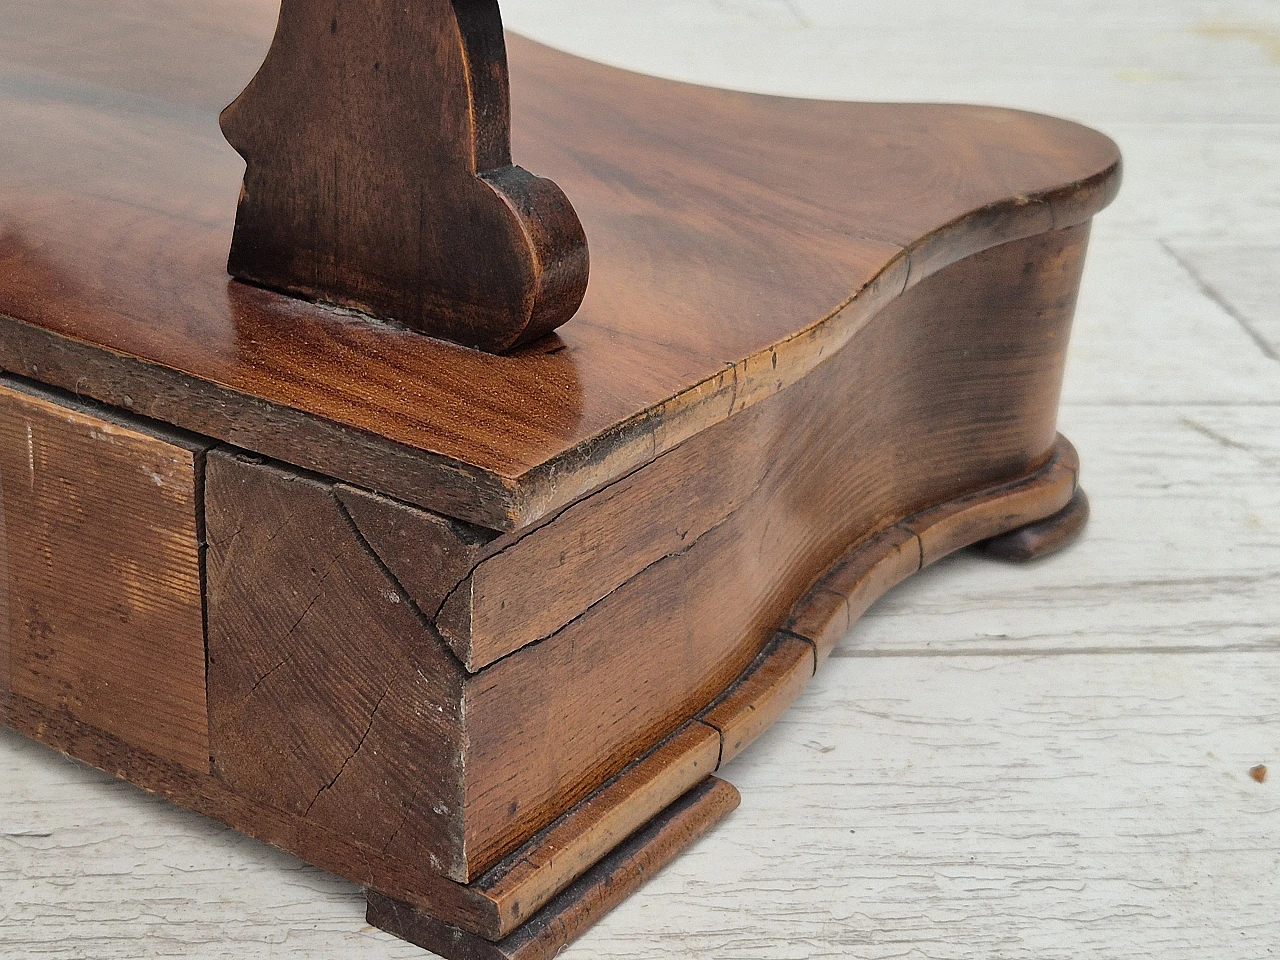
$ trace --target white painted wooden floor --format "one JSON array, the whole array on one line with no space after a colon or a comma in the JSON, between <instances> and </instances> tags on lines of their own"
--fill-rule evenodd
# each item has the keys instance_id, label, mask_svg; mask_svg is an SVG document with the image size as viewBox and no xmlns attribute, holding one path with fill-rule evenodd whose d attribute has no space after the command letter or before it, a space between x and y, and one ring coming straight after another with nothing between
<instances>
[{"instance_id":1,"label":"white painted wooden floor","mask_svg":"<svg viewBox=\"0 0 1280 960\"><path fill-rule=\"evenodd\" d=\"M965 556L946 561L881 602L854 630L790 715L726 772L744 795L742 810L566 954L570 958L754 960L758 958L1073 958L1251 960L1280 954L1280 4L1273 0L972 0L913 4L870 0L503 0L508 26L576 53L661 75L754 90L830 98L983 101L1065 115L1107 130L1126 151L1127 181L1118 203L1099 219L1074 341L1061 425L1079 447L1096 517L1079 546L1042 564L1010 569ZM0 735L0 958L98 959L155 957L390 960L424 954L364 925L357 889L6 733ZM1263 784L1247 774L1259 762L1273 767Z\"/></svg>"}]
</instances>

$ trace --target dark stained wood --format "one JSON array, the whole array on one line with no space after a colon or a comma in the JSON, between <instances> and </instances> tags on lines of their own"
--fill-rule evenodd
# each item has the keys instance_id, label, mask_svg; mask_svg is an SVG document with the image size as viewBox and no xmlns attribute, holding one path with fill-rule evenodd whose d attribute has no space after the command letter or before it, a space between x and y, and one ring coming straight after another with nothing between
<instances>
[{"instance_id":1,"label":"dark stained wood","mask_svg":"<svg viewBox=\"0 0 1280 960\"><path fill-rule=\"evenodd\" d=\"M416 905L441 920L490 941L505 938L605 852L611 842L642 824L656 809L723 762L720 733L699 719L691 721L468 887L447 881L420 858L402 860L353 838L349 829L330 830L306 814L293 813L233 790L223 779L173 764L74 720L63 712L16 696L0 704L0 718L7 724L101 768L225 822L400 901ZM730 753L741 749L775 717L813 671L813 654L807 641L782 637L791 643L775 642L702 716L725 730ZM1049 462L1014 485L1004 484L959 498L964 510L990 524L1032 523L1046 500L1044 491L1074 483L1074 451L1060 439ZM871 591L884 583L879 566L865 558L894 556L902 552L896 538L877 535L861 542L797 604L789 623L803 623L800 612L814 606L814 599L839 588L869 604ZM1012 499L1031 512L1018 516L988 508L991 502ZM926 512L946 527L957 512L932 509ZM887 532L923 524L910 518ZM317 486L315 481L297 477L286 482ZM917 558L920 544L912 533L909 541ZM316 722L326 724L333 718L316 715Z\"/></svg>"},{"instance_id":2,"label":"dark stained wood","mask_svg":"<svg viewBox=\"0 0 1280 960\"><path fill-rule=\"evenodd\" d=\"M0 47L0 316L0 366L474 523L505 531L528 526L642 465L708 426L804 377L851 338L898 292L968 253L1018 237L1083 222L1106 203L1118 185L1119 156L1110 140L1073 124L1011 111L949 106L841 104L786 100L710 90L622 73L510 37L513 148L521 163L560 184L572 199L592 244L592 282L577 318L558 333L508 357L494 358L226 280L224 265L243 167L214 124L217 112L257 68L272 32L262 6L228 1L118 0L110 17L89 17L72 0L2 1ZM92 56L97 32L106 30L120 56Z\"/></svg>"},{"instance_id":3,"label":"dark stained wood","mask_svg":"<svg viewBox=\"0 0 1280 960\"><path fill-rule=\"evenodd\" d=\"M571 318L585 294L588 272L587 239L568 199L555 184L512 164L506 51L497 0L284 0L273 44L262 67L242 95L222 113L221 129L247 163L228 269L235 277L311 300L340 304L463 345L501 352L550 332Z\"/></svg>"},{"instance_id":4,"label":"dark stained wood","mask_svg":"<svg viewBox=\"0 0 1280 960\"><path fill-rule=\"evenodd\" d=\"M1080 535L1089 519L1089 501L1083 490L1077 488L1072 498L1062 510L1044 519L976 544L979 551L994 558L1014 562L1027 562L1047 556L1067 546Z\"/></svg>"},{"instance_id":5,"label":"dark stained wood","mask_svg":"<svg viewBox=\"0 0 1280 960\"><path fill-rule=\"evenodd\" d=\"M495 943L444 924L426 913L372 892L368 898L367 922L451 960L549 960L553 958L728 815L741 802L736 788L711 776L618 846L612 853L510 936Z\"/></svg>"},{"instance_id":6,"label":"dark stained wood","mask_svg":"<svg viewBox=\"0 0 1280 960\"><path fill-rule=\"evenodd\" d=\"M97 411L7 379L0 380L0 604L0 687L120 737L163 759L198 770L209 769L202 614L199 490L204 446L175 432Z\"/></svg>"},{"instance_id":7,"label":"dark stained wood","mask_svg":"<svg viewBox=\"0 0 1280 960\"><path fill-rule=\"evenodd\" d=\"M580 593L583 609L565 625L473 674L454 658L423 609L394 573L419 567L416 594L439 593L478 557L521 556L518 546L371 494L232 451L207 456L209 718L217 781L244 803L233 823L401 900L430 908L482 933L507 932L519 917L520 890L495 899L476 889L454 906L421 871L466 882L482 875L695 716L738 680L822 573L869 533L931 513L916 535L955 547L1046 515L1060 507L1015 485L1000 489L1013 508L996 506L972 492L1019 481L1053 461L1054 425L1063 353L1087 238L1086 228L1071 228L978 253L916 286L861 329L854 341L802 381L714 427L524 537L569 544L582 525L637 556L579 565L578 578L626 579L594 602L595 588ZM688 541L654 551L651 533L673 501L696 520L701 503L714 505ZM735 712L718 721L731 755L763 728ZM781 705L804 679L789 664L783 680L743 702ZM528 565L507 577L543 578L551 553L529 546ZM569 861L584 865L601 847L586 826ZM529 888L546 895L572 871L533 872Z\"/></svg>"},{"instance_id":8,"label":"dark stained wood","mask_svg":"<svg viewBox=\"0 0 1280 960\"><path fill-rule=\"evenodd\" d=\"M215 774L242 796L291 814L400 860L421 860L445 876L464 881L470 878L463 843L464 736L460 670L442 642L358 536L330 484L217 450L207 457L209 716Z\"/></svg>"}]
</instances>

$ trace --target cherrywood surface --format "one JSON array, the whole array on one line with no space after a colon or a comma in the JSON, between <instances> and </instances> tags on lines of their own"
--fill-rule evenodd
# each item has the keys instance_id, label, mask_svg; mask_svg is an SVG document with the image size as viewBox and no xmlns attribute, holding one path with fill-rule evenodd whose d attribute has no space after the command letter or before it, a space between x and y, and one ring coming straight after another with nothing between
<instances>
[{"instance_id":1,"label":"cherrywood surface","mask_svg":"<svg viewBox=\"0 0 1280 960\"><path fill-rule=\"evenodd\" d=\"M802 378L904 288L950 262L993 244L1082 222L1109 200L1118 184L1118 153L1109 139L1064 121L988 108L795 102L692 87L614 71L512 37L509 44L514 155L571 195L593 247L593 279L578 317L559 334L500 360L229 281L223 267L243 167L217 131L216 114L257 67L271 33L272 3L218 0L196 7L171 0L117 0L111 4L112 57L74 55L93 46L102 7L50 0L38 8L5 0L0 118L9 134L0 147L0 366L471 522L505 530L524 526L635 468L707 426Z\"/></svg>"},{"instance_id":2,"label":"cherrywood surface","mask_svg":"<svg viewBox=\"0 0 1280 960\"><path fill-rule=\"evenodd\" d=\"M207 772L210 755L205 691L202 591L202 534L199 524L203 446L164 428L129 423L6 379L0 379L0 699L11 691L55 711L110 732L167 761Z\"/></svg>"},{"instance_id":3,"label":"cherrywood surface","mask_svg":"<svg viewBox=\"0 0 1280 960\"><path fill-rule=\"evenodd\" d=\"M247 89L221 116L222 130L248 163L229 263L232 276L312 300L352 307L430 335L487 350L503 351L547 333L573 316L587 288L588 260L585 236L570 203L556 185L511 164L510 111L505 44L497 0L428 0L409 4L366 0L284 0L272 48Z\"/></svg>"}]
</instances>

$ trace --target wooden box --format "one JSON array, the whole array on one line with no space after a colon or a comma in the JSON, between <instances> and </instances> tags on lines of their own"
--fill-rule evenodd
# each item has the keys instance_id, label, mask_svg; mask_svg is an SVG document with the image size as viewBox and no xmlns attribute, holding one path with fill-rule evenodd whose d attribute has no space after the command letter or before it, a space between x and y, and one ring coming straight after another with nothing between
<instances>
[{"instance_id":1,"label":"wooden box","mask_svg":"<svg viewBox=\"0 0 1280 960\"><path fill-rule=\"evenodd\" d=\"M1061 120L986 108L798 102L708 90L626 74L510 38L515 155L568 192L591 242L592 279L579 315L559 332L497 357L230 280L223 271L243 167L211 121L260 56L224 20L175 5L165 26L139 23L110 65L53 57L17 29L0 43L44 83L0 95L8 142L0 192L0 719L35 738L368 887L374 922L450 956L547 956L737 804L736 791L712 775L785 710L856 616L891 586L948 553L980 542L1002 556L1035 556L1063 542L1085 519L1074 451L1056 434L1057 398L1091 219L1118 187L1119 155L1108 139ZM164 47L172 56L144 75L129 66Z\"/></svg>"}]
</instances>

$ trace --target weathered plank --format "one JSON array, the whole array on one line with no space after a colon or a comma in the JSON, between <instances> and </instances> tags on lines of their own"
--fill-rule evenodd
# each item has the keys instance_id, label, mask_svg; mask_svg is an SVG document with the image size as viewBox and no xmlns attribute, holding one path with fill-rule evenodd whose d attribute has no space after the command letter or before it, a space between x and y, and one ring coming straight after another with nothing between
<instances>
[{"instance_id":1,"label":"weathered plank","mask_svg":"<svg viewBox=\"0 0 1280 960\"><path fill-rule=\"evenodd\" d=\"M464 746L459 669L440 639L367 548L330 484L220 450L209 454L207 470L209 717L215 774L244 797L293 814L397 859L426 862L439 872L466 881L468 872L462 825Z\"/></svg>"},{"instance_id":2,"label":"weathered plank","mask_svg":"<svg viewBox=\"0 0 1280 960\"><path fill-rule=\"evenodd\" d=\"M203 445L175 432L90 408L8 379L0 382L0 538L4 570L0 580L0 686L118 736L168 760L207 771L209 763L201 573L200 493Z\"/></svg>"}]
</instances>

